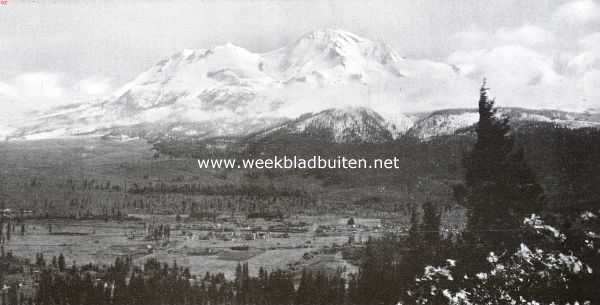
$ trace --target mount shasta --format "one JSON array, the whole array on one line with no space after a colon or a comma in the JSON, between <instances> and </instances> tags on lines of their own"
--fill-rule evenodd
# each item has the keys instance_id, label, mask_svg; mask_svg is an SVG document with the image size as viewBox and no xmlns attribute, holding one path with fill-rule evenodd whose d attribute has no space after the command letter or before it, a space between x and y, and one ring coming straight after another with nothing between
<instances>
[{"instance_id":1,"label":"mount shasta","mask_svg":"<svg viewBox=\"0 0 600 305\"><path fill-rule=\"evenodd\" d=\"M184 50L160 61L106 98L93 102L67 105L34 115L28 122L8 127L3 136L7 139L35 139L90 136L141 137L151 140L168 139L191 139L267 137L273 134L300 134L318 130L327 130L333 142L378 142L390 140L402 134L409 134L425 139L439 135L451 134L474 124L479 116L473 109L436 110L466 104L460 94L452 95L453 90L460 91L467 87L477 92L474 82L463 75L458 67L435 61L405 59L384 42L375 42L342 30L319 30L306 34L287 46L265 53L254 53L230 43L209 49ZM593 114L511 108L501 110L516 121L538 121L551 122L573 128L598 126L599 119ZM450 96L457 102L449 102Z\"/></svg>"}]
</instances>

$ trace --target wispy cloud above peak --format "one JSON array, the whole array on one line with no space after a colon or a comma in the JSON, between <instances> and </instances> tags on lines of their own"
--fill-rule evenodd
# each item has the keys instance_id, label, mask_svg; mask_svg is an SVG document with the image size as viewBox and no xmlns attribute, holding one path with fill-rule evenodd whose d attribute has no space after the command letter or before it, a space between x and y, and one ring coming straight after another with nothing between
<instances>
[{"instance_id":1,"label":"wispy cloud above peak","mask_svg":"<svg viewBox=\"0 0 600 305\"><path fill-rule=\"evenodd\" d=\"M563 26L580 26L592 23L600 23L600 5L592 0L579 0L565 3L559 6L555 11L553 15L553 20Z\"/></svg>"}]
</instances>

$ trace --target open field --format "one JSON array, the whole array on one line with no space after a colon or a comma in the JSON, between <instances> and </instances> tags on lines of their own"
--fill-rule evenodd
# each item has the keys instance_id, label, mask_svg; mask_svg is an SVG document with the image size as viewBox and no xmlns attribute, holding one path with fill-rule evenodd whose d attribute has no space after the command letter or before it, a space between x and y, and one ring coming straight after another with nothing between
<instances>
[{"instance_id":1,"label":"open field","mask_svg":"<svg viewBox=\"0 0 600 305\"><path fill-rule=\"evenodd\" d=\"M334 266L349 265L341 257L337 249L337 258L330 254L313 255L321 249L332 248L332 245L340 246L347 243L349 234L360 234L365 240L369 236L378 236L379 221L369 219L356 222L366 224L359 229L338 231L337 235L318 236L312 228L335 224L339 229L344 229L346 219L331 217L304 217L302 221L315 221L308 225L309 229L306 233L291 233L286 237L264 237L253 240L242 238L240 228L226 233L214 234L220 238L199 239L199 236L206 236L211 231L194 230L192 223L169 223L174 228L179 228L172 231L169 240L152 241L143 239L144 221L36 220L27 220L23 222L27 231L23 235L17 232L5 244L5 249L20 257L28 258L33 261L36 253L43 253L47 259L62 253L70 265L74 260L79 265L91 262L101 264L112 264L116 257L132 257L135 263L142 265L148 258L154 257L166 262L176 261L181 265L189 267L193 274L213 273L222 272L228 277L232 276L238 262L249 262L251 274L256 273L261 266L271 270L302 266L314 268L322 265L324 269L335 270ZM253 221L253 226L265 224L264 220ZM131 238L132 233L136 238Z\"/></svg>"}]
</instances>

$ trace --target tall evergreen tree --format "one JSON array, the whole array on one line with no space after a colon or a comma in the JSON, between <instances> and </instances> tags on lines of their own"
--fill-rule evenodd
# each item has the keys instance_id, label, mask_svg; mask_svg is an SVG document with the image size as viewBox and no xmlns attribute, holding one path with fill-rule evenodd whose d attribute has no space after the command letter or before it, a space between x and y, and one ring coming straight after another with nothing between
<instances>
[{"instance_id":1,"label":"tall evergreen tree","mask_svg":"<svg viewBox=\"0 0 600 305\"><path fill-rule=\"evenodd\" d=\"M480 90L479 107L479 121L476 127L477 140L471 152L465 157L464 162L466 169L465 197L463 203L468 209L468 220L465 240L469 243L468 247L484 253L488 251L500 251L517 246L520 239L518 232L524 216L541 211L543 199L542 189L535 179L534 173L525 162L523 150L515 147L508 118L498 115L494 106L495 100L488 97L488 89L484 80L483 84Z\"/></svg>"},{"instance_id":2,"label":"tall evergreen tree","mask_svg":"<svg viewBox=\"0 0 600 305\"><path fill-rule=\"evenodd\" d=\"M422 237L422 259L425 264L438 264L443 248L440 231L441 217L440 213L436 207L432 202L428 201L423 205L423 212L422 223L420 226Z\"/></svg>"},{"instance_id":3,"label":"tall evergreen tree","mask_svg":"<svg viewBox=\"0 0 600 305\"><path fill-rule=\"evenodd\" d=\"M423 235L423 240L427 245L435 246L439 244L441 240L440 232L441 216L436 207L432 202L428 201L423 205L423 218L421 228Z\"/></svg>"},{"instance_id":4,"label":"tall evergreen tree","mask_svg":"<svg viewBox=\"0 0 600 305\"><path fill-rule=\"evenodd\" d=\"M66 264L64 255L61 252L58 258L58 267L61 272L63 272L65 270Z\"/></svg>"}]
</instances>

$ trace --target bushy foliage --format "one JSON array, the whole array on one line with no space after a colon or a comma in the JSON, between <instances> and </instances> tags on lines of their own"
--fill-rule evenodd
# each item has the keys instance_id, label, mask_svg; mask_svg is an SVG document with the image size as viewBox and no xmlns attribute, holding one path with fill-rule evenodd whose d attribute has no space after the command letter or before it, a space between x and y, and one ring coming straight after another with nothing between
<instances>
[{"instance_id":1,"label":"bushy foliage","mask_svg":"<svg viewBox=\"0 0 600 305\"><path fill-rule=\"evenodd\" d=\"M523 235L529 243L522 242L519 247L510 252L500 254L489 251L486 260L487 268L457 277L454 271L459 261L449 259L441 266L426 266L422 275L416 279L417 287L410 292L415 298L417 304L453 305L482 304L498 305L519 304L590 304L590 294L582 293L577 283L581 281L590 281L593 271L589 263L571 251L565 252L564 246L573 238L579 238L579 234L568 235L551 226L544 223L540 217L534 214L523 221ZM597 246L588 239L574 242L582 242L595 250L596 256L587 259L598 261ZM597 233L589 231L586 235L596 237ZM595 214L586 213L587 216Z\"/></svg>"}]
</instances>

